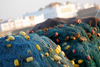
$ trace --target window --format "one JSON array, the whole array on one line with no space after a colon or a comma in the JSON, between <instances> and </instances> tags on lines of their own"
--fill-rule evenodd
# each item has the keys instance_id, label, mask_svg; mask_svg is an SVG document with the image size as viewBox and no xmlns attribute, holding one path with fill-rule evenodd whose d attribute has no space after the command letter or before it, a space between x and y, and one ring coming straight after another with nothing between
<instances>
[{"instance_id":1,"label":"window","mask_svg":"<svg viewBox=\"0 0 100 67\"><path fill-rule=\"evenodd\" d=\"M71 11L71 7L69 7L61 9L61 13L70 12Z\"/></svg>"},{"instance_id":2,"label":"window","mask_svg":"<svg viewBox=\"0 0 100 67\"><path fill-rule=\"evenodd\" d=\"M29 18L31 22L32 21L34 20L34 16L30 16Z\"/></svg>"}]
</instances>

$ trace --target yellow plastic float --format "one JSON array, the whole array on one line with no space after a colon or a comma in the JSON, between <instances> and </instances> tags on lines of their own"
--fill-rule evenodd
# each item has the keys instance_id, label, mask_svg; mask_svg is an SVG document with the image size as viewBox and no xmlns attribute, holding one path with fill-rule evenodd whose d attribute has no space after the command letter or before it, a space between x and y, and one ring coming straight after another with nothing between
<instances>
[{"instance_id":1,"label":"yellow plastic float","mask_svg":"<svg viewBox=\"0 0 100 67\"><path fill-rule=\"evenodd\" d=\"M54 58L51 58L52 61L54 61Z\"/></svg>"},{"instance_id":2,"label":"yellow plastic float","mask_svg":"<svg viewBox=\"0 0 100 67\"><path fill-rule=\"evenodd\" d=\"M27 59L26 57L26 62L32 62L33 61L33 57L28 57Z\"/></svg>"},{"instance_id":3,"label":"yellow plastic float","mask_svg":"<svg viewBox=\"0 0 100 67\"><path fill-rule=\"evenodd\" d=\"M70 47L70 45L68 45L63 49L68 50Z\"/></svg>"},{"instance_id":4,"label":"yellow plastic float","mask_svg":"<svg viewBox=\"0 0 100 67\"><path fill-rule=\"evenodd\" d=\"M60 60L58 56L56 55L53 56L53 57L55 61L59 61Z\"/></svg>"},{"instance_id":5,"label":"yellow plastic float","mask_svg":"<svg viewBox=\"0 0 100 67\"><path fill-rule=\"evenodd\" d=\"M83 62L83 60L78 60L78 64L84 63Z\"/></svg>"},{"instance_id":6,"label":"yellow plastic float","mask_svg":"<svg viewBox=\"0 0 100 67\"><path fill-rule=\"evenodd\" d=\"M30 40L30 37L27 35L24 36L26 40Z\"/></svg>"},{"instance_id":7,"label":"yellow plastic float","mask_svg":"<svg viewBox=\"0 0 100 67\"><path fill-rule=\"evenodd\" d=\"M59 51L56 49L54 50L57 55L59 54Z\"/></svg>"},{"instance_id":8,"label":"yellow plastic float","mask_svg":"<svg viewBox=\"0 0 100 67\"><path fill-rule=\"evenodd\" d=\"M18 33L24 36L27 34L23 31L21 31Z\"/></svg>"},{"instance_id":9,"label":"yellow plastic float","mask_svg":"<svg viewBox=\"0 0 100 67\"><path fill-rule=\"evenodd\" d=\"M64 57L65 55L65 54L62 50L61 52L63 55Z\"/></svg>"},{"instance_id":10,"label":"yellow plastic float","mask_svg":"<svg viewBox=\"0 0 100 67\"><path fill-rule=\"evenodd\" d=\"M53 56L53 57L55 61L58 61L62 59L62 58L56 55Z\"/></svg>"},{"instance_id":11,"label":"yellow plastic float","mask_svg":"<svg viewBox=\"0 0 100 67\"><path fill-rule=\"evenodd\" d=\"M45 56L48 57L50 55L47 53L45 53Z\"/></svg>"},{"instance_id":12,"label":"yellow plastic float","mask_svg":"<svg viewBox=\"0 0 100 67\"><path fill-rule=\"evenodd\" d=\"M12 41L16 39L12 36L8 36L7 41Z\"/></svg>"},{"instance_id":13,"label":"yellow plastic float","mask_svg":"<svg viewBox=\"0 0 100 67\"><path fill-rule=\"evenodd\" d=\"M71 64L74 65L75 64L74 60L71 60Z\"/></svg>"},{"instance_id":14,"label":"yellow plastic float","mask_svg":"<svg viewBox=\"0 0 100 67\"><path fill-rule=\"evenodd\" d=\"M15 61L14 59L14 64L15 66L19 66L19 62L17 58Z\"/></svg>"},{"instance_id":15,"label":"yellow plastic float","mask_svg":"<svg viewBox=\"0 0 100 67\"><path fill-rule=\"evenodd\" d=\"M49 53L52 53L53 51L53 49L51 48L49 48Z\"/></svg>"},{"instance_id":16,"label":"yellow plastic float","mask_svg":"<svg viewBox=\"0 0 100 67\"><path fill-rule=\"evenodd\" d=\"M63 66L63 67L67 67L64 63Z\"/></svg>"},{"instance_id":17,"label":"yellow plastic float","mask_svg":"<svg viewBox=\"0 0 100 67\"><path fill-rule=\"evenodd\" d=\"M79 65L78 64L74 64L74 67L79 67Z\"/></svg>"},{"instance_id":18,"label":"yellow plastic float","mask_svg":"<svg viewBox=\"0 0 100 67\"><path fill-rule=\"evenodd\" d=\"M100 45L98 48L100 52Z\"/></svg>"},{"instance_id":19,"label":"yellow plastic float","mask_svg":"<svg viewBox=\"0 0 100 67\"><path fill-rule=\"evenodd\" d=\"M61 48L58 44L57 46L61 51Z\"/></svg>"},{"instance_id":20,"label":"yellow plastic float","mask_svg":"<svg viewBox=\"0 0 100 67\"><path fill-rule=\"evenodd\" d=\"M6 47L9 47L7 48L11 47L11 44L7 44Z\"/></svg>"},{"instance_id":21,"label":"yellow plastic float","mask_svg":"<svg viewBox=\"0 0 100 67\"><path fill-rule=\"evenodd\" d=\"M42 57L44 57L44 56L41 52Z\"/></svg>"},{"instance_id":22,"label":"yellow plastic float","mask_svg":"<svg viewBox=\"0 0 100 67\"><path fill-rule=\"evenodd\" d=\"M61 52L61 49L58 47L56 47L55 50L54 50L57 55Z\"/></svg>"},{"instance_id":23,"label":"yellow plastic float","mask_svg":"<svg viewBox=\"0 0 100 67\"><path fill-rule=\"evenodd\" d=\"M40 52L41 49L39 45L38 44L34 46L38 49L36 50L39 50Z\"/></svg>"}]
</instances>

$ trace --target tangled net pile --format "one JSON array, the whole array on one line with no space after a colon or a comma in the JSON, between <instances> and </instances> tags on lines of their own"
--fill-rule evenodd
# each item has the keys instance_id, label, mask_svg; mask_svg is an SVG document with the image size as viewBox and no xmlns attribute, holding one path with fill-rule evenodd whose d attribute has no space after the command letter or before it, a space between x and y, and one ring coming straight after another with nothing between
<instances>
[{"instance_id":1,"label":"tangled net pile","mask_svg":"<svg viewBox=\"0 0 100 67\"><path fill-rule=\"evenodd\" d=\"M72 63L65 57L63 56L65 56L63 51L61 51L61 47L59 46L58 46L48 38L44 36L38 36L38 35L34 33L26 35L25 33L21 31L19 34L15 35L9 35L2 38L0 38L0 67L73 67Z\"/></svg>"},{"instance_id":2,"label":"tangled net pile","mask_svg":"<svg viewBox=\"0 0 100 67\"><path fill-rule=\"evenodd\" d=\"M74 24L70 24L64 25L66 24L60 24L55 27L50 29L46 28L45 28L42 30L38 30L36 33L41 36L42 35L43 35L49 38L57 44L59 44L61 47L62 51L64 51L66 56L68 57L68 59L72 60L76 63L72 65L75 65L73 66L79 65L79 67L100 67L100 31L99 26L100 28L100 21L96 27L93 27L83 22L77 22L77 23L73 25Z\"/></svg>"}]
</instances>

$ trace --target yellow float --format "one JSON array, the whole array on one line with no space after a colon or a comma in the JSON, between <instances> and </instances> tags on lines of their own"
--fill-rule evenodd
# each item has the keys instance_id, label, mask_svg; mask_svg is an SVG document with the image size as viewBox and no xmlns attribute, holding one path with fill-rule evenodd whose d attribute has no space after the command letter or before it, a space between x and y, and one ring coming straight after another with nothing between
<instances>
[{"instance_id":1,"label":"yellow float","mask_svg":"<svg viewBox=\"0 0 100 67\"><path fill-rule=\"evenodd\" d=\"M79 67L79 65L78 64L74 64L74 67Z\"/></svg>"},{"instance_id":2,"label":"yellow float","mask_svg":"<svg viewBox=\"0 0 100 67\"><path fill-rule=\"evenodd\" d=\"M33 57L28 57L27 59L26 57L26 62L32 62L33 61Z\"/></svg>"},{"instance_id":3,"label":"yellow float","mask_svg":"<svg viewBox=\"0 0 100 67\"><path fill-rule=\"evenodd\" d=\"M54 61L54 58L51 58L52 61Z\"/></svg>"},{"instance_id":4,"label":"yellow float","mask_svg":"<svg viewBox=\"0 0 100 67\"><path fill-rule=\"evenodd\" d=\"M21 31L18 33L24 36L27 34L23 31Z\"/></svg>"},{"instance_id":5,"label":"yellow float","mask_svg":"<svg viewBox=\"0 0 100 67\"><path fill-rule=\"evenodd\" d=\"M15 66L19 66L19 62L17 58L15 61L14 59L14 64Z\"/></svg>"},{"instance_id":6,"label":"yellow float","mask_svg":"<svg viewBox=\"0 0 100 67\"><path fill-rule=\"evenodd\" d=\"M68 45L63 49L68 50L70 47L70 45Z\"/></svg>"},{"instance_id":7,"label":"yellow float","mask_svg":"<svg viewBox=\"0 0 100 67\"><path fill-rule=\"evenodd\" d=\"M11 44L7 44L6 47L9 47L7 48L11 47Z\"/></svg>"},{"instance_id":8,"label":"yellow float","mask_svg":"<svg viewBox=\"0 0 100 67\"><path fill-rule=\"evenodd\" d=\"M38 44L34 46L38 49L36 50L39 50L40 52L41 49L39 45Z\"/></svg>"},{"instance_id":9,"label":"yellow float","mask_svg":"<svg viewBox=\"0 0 100 67\"><path fill-rule=\"evenodd\" d=\"M100 52L100 45L98 48Z\"/></svg>"},{"instance_id":10,"label":"yellow float","mask_svg":"<svg viewBox=\"0 0 100 67\"><path fill-rule=\"evenodd\" d=\"M24 36L26 40L30 40L30 37L27 35Z\"/></svg>"},{"instance_id":11,"label":"yellow float","mask_svg":"<svg viewBox=\"0 0 100 67\"><path fill-rule=\"evenodd\" d=\"M71 64L74 65L76 63L72 60L71 59Z\"/></svg>"},{"instance_id":12,"label":"yellow float","mask_svg":"<svg viewBox=\"0 0 100 67\"><path fill-rule=\"evenodd\" d=\"M53 51L53 49L51 48L49 48L49 53L52 53Z\"/></svg>"},{"instance_id":13,"label":"yellow float","mask_svg":"<svg viewBox=\"0 0 100 67\"><path fill-rule=\"evenodd\" d=\"M59 54L59 51L56 49L54 50L57 55Z\"/></svg>"},{"instance_id":14,"label":"yellow float","mask_svg":"<svg viewBox=\"0 0 100 67\"><path fill-rule=\"evenodd\" d=\"M58 44L57 46L61 51L61 48Z\"/></svg>"},{"instance_id":15,"label":"yellow float","mask_svg":"<svg viewBox=\"0 0 100 67\"><path fill-rule=\"evenodd\" d=\"M65 54L62 50L61 52L63 55L64 57L65 55Z\"/></svg>"},{"instance_id":16,"label":"yellow float","mask_svg":"<svg viewBox=\"0 0 100 67\"><path fill-rule=\"evenodd\" d=\"M53 56L53 57L55 61L59 61L60 60L58 56L56 55Z\"/></svg>"},{"instance_id":17,"label":"yellow float","mask_svg":"<svg viewBox=\"0 0 100 67\"><path fill-rule=\"evenodd\" d=\"M78 60L78 64L84 63L83 62L83 60Z\"/></svg>"},{"instance_id":18,"label":"yellow float","mask_svg":"<svg viewBox=\"0 0 100 67\"><path fill-rule=\"evenodd\" d=\"M12 41L16 39L12 36L8 36L7 42L8 41Z\"/></svg>"},{"instance_id":19,"label":"yellow float","mask_svg":"<svg viewBox=\"0 0 100 67\"><path fill-rule=\"evenodd\" d=\"M48 57L50 55L47 53L45 53L45 56Z\"/></svg>"}]
</instances>

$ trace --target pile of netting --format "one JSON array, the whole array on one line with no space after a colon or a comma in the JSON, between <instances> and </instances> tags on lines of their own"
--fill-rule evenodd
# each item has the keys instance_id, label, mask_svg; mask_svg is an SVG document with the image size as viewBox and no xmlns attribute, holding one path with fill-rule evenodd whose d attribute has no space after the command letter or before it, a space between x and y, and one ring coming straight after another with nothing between
<instances>
[{"instance_id":1,"label":"pile of netting","mask_svg":"<svg viewBox=\"0 0 100 67\"><path fill-rule=\"evenodd\" d=\"M15 35L8 35L2 38L0 38L0 67L73 67L73 66L70 60L67 59L63 51L61 51L61 47L58 45L57 45L48 38L44 36L38 36L38 35L34 33L26 35L25 32L21 31L19 34Z\"/></svg>"},{"instance_id":2,"label":"pile of netting","mask_svg":"<svg viewBox=\"0 0 100 67\"><path fill-rule=\"evenodd\" d=\"M42 30L38 30L36 33L41 36L42 35L46 36L47 37L53 41L57 44L59 44L61 47L62 51L64 51L66 56L69 57L67 58L75 62L73 65L76 66L76 65L78 66L79 64L79 67L100 67L100 33L99 33L100 31L99 26L100 28L100 23L99 21L98 26L94 27L92 27L89 25L83 22L79 22L73 25L74 24L60 24L55 27L50 29L46 28L45 28Z\"/></svg>"}]
</instances>

